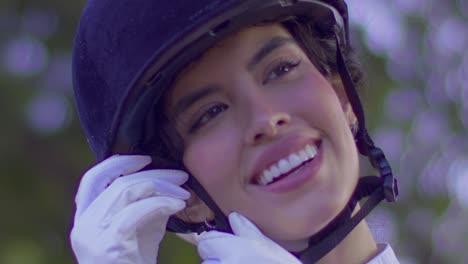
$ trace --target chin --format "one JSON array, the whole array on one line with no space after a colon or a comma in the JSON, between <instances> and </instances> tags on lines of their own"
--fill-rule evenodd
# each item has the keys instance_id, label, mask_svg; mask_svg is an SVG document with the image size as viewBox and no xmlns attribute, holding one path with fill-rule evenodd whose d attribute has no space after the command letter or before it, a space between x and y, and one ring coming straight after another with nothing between
<instances>
[{"instance_id":1,"label":"chin","mask_svg":"<svg viewBox=\"0 0 468 264\"><path fill-rule=\"evenodd\" d=\"M320 231L328 225L347 205L349 200L352 192L346 195L344 191L340 193L344 195L335 195L332 197L327 197L327 203L321 203L319 208L309 209L311 210L304 209L301 215L294 222L290 231L288 235L289 240L302 240L307 239Z\"/></svg>"},{"instance_id":2,"label":"chin","mask_svg":"<svg viewBox=\"0 0 468 264\"><path fill-rule=\"evenodd\" d=\"M340 206L334 202L325 206L317 214L318 210L307 210L304 206L300 212L289 212L288 215L283 215L282 219L277 219L273 222L271 218L269 220L266 225L262 230L266 235L279 244L289 250L301 250L299 249L291 249L291 247L296 248L303 244L302 241L308 241L308 238L314 235L327 225L341 210L344 205L340 203Z\"/></svg>"}]
</instances>

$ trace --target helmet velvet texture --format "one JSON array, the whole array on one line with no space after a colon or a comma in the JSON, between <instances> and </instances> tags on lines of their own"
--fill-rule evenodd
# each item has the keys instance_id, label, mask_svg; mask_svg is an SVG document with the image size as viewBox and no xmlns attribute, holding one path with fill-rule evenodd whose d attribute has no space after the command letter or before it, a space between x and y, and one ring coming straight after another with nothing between
<instances>
[{"instance_id":1,"label":"helmet velvet texture","mask_svg":"<svg viewBox=\"0 0 468 264\"><path fill-rule=\"evenodd\" d=\"M135 80L148 67L149 59L155 54L162 54L172 43L199 24L210 17L229 8L237 0L223 0L219 1L205 0L190 1L178 0L161 0L157 1L139 0L89 0L82 15L75 41L73 57L73 78L76 102L80 119L88 141L97 159L101 160L110 155L111 147L114 142L119 113L129 109L120 109Z\"/></svg>"}]
</instances>

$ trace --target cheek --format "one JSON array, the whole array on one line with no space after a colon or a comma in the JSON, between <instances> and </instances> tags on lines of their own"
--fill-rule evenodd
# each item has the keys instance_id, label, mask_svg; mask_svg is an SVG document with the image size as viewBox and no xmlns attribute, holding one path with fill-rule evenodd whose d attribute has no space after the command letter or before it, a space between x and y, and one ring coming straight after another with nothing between
<instances>
[{"instance_id":1,"label":"cheek","mask_svg":"<svg viewBox=\"0 0 468 264\"><path fill-rule=\"evenodd\" d=\"M217 189L225 185L228 185L230 180L228 173L232 173L235 167L235 147L232 130L231 132L220 131L217 133L212 133L208 136L200 137L193 140L188 144L187 144L184 155L184 164L191 174L194 175L197 179L207 190L211 195Z\"/></svg>"},{"instance_id":2,"label":"cheek","mask_svg":"<svg viewBox=\"0 0 468 264\"><path fill-rule=\"evenodd\" d=\"M292 84L293 90L288 93L287 97L292 107L292 111L296 113L300 116L315 123L311 125L317 125L317 128L326 128L322 126L339 125L343 120L344 113L339 99L335 91L326 79L317 73L311 72L301 79Z\"/></svg>"},{"instance_id":3,"label":"cheek","mask_svg":"<svg viewBox=\"0 0 468 264\"><path fill-rule=\"evenodd\" d=\"M295 86L295 93L290 93L291 101L296 102L292 106L297 116L309 126L320 131L327 141L333 150L332 157L335 162L339 163L344 171L352 172L352 175L357 175L358 165L357 151L348 120L347 115L344 111L342 104L338 95L329 82L324 78L313 74L309 74Z\"/></svg>"}]
</instances>

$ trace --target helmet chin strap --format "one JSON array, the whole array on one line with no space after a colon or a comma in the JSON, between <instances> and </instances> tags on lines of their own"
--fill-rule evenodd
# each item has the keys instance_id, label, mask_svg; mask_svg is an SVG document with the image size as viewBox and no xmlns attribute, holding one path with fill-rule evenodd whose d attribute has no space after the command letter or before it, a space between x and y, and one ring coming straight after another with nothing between
<instances>
[{"instance_id":1,"label":"helmet chin strap","mask_svg":"<svg viewBox=\"0 0 468 264\"><path fill-rule=\"evenodd\" d=\"M337 246L361 221L384 197L382 189L382 178L375 176L361 177L352 196L348 203L342 211L323 229L311 237L309 239L307 248L300 252L291 252L304 263L315 263L327 254ZM363 198L369 196L370 196L366 202L353 217L352 214L358 202Z\"/></svg>"},{"instance_id":2,"label":"helmet chin strap","mask_svg":"<svg viewBox=\"0 0 468 264\"><path fill-rule=\"evenodd\" d=\"M372 209L384 199L390 202L395 202L398 194L397 180L394 177L389 164L381 149L376 147L368 134L365 124L364 112L348 70L345 63L338 36L335 34L337 49L337 59L338 69L349 101L358 120L359 128L356 137L356 143L360 153L368 157L371 164L378 171L380 176L368 176L360 178L352 196L343 210L324 228L309 239L307 248L300 252L291 252L305 264L314 263L323 257L337 246L361 221L365 217L369 214ZM203 223L193 224L189 224L172 216L167 228L172 231L185 233L190 232L195 232L200 233L204 231L216 230L231 233L233 233L226 216L198 181L192 176L190 176L188 185L206 204L213 212L215 217L212 221ZM356 213L353 215L354 210L358 202L365 197L369 197Z\"/></svg>"},{"instance_id":3,"label":"helmet chin strap","mask_svg":"<svg viewBox=\"0 0 468 264\"><path fill-rule=\"evenodd\" d=\"M386 158L381 149L377 148L368 134L365 124L364 112L361 103L346 65L337 32L338 28L335 32L336 48L337 46L336 56L339 73L349 101L358 120L359 129L356 138L356 143L360 153L368 157L371 164L378 171L380 176L369 176L360 178L354 192L347 205L327 226L316 234L309 238L308 248L301 252L293 253L304 263L314 263L323 257L339 244L361 221L365 217L369 214L372 209L384 199L390 202L395 202L398 195L397 181L394 177L390 166ZM354 216L352 214L358 201L366 197L369 197Z\"/></svg>"},{"instance_id":4,"label":"helmet chin strap","mask_svg":"<svg viewBox=\"0 0 468 264\"><path fill-rule=\"evenodd\" d=\"M210 231L215 230L232 234L233 232L228 219L219 207L207 192L193 175L190 175L187 184L193 192L195 192L200 199L207 205L214 214L214 219L210 220L206 220L202 223L188 223L174 216L170 216L170 221L168 221L167 228L169 231L181 233L197 233L199 234L206 231Z\"/></svg>"}]
</instances>

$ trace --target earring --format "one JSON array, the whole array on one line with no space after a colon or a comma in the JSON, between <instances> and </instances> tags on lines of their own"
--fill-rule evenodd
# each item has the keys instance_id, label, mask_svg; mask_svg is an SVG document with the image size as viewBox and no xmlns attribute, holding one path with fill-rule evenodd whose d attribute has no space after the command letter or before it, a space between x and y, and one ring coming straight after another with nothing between
<instances>
[{"instance_id":1,"label":"earring","mask_svg":"<svg viewBox=\"0 0 468 264\"><path fill-rule=\"evenodd\" d=\"M358 122L354 122L356 123L353 123L350 127L350 128L353 136L356 140L357 134L359 130Z\"/></svg>"}]
</instances>

